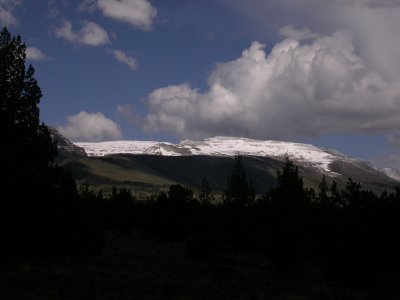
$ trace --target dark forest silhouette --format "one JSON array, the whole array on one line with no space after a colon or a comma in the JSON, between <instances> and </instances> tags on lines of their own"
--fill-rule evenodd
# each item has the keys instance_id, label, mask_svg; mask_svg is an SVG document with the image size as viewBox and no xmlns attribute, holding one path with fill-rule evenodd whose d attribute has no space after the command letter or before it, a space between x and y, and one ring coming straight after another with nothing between
<instances>
[{"instance_id":1,"label":"dark forest silhouette","mask_svg":"<svg viewBox=\"0 0 400 300\"><path fill-rule=\"evenodd\" d=\"M227 179L227 187L222 201L215 201L206 179L202 180L200 192L198 200L189 188L179 185L171 185L168 192L153 196L145 201L139 201L127 190L113 190L111 195L106 196L87 187L81 195L82 201L89 201L93 207L89 210L96 213L98 221L104 230L114 229L128 235L132 228L138 228L146 236L155 236L174 241L184 241L188 243L188 250L196 259L216 261L226 252L262 254L271 259L282 272L293 264L306 263L320 267L325 278L344 284L359 285L385 282L388 277L400 275L400 248L397 238L400 227L400 187L392 193L384 192L379 196L372 192L362 189L360 184L349 178L344 190L338 190L335 182L328 184L323 176L317 191L304 187L302 179L293 163L288 159L277 174L277 186L257 199L250 180L245 177L245 170L240 157L236 157L233 163L232 173Z\"/></svg>"},{"instance_id":2,"label":"dark forest silhouette","mask_svg":"<svg viewBox=\"0 0 400 300\"><path fill-rule=\"evenodd\" d=\"M0 230L1 243L0 252L1 260L8 261L15 259L20 260L62 255L68 253L85 251L85 243L90 243L93 235L83 237L84 220L79 215L78 195L74 180L70 174L54 164L54 159L57 154L57 146L52 140L47 126L40 122L38 105L42 96L41 90L34 76L34 68L30 65L26 68L25 64L26 54L26 47L19 36L15 37L8 32L7 28L3 28L0 34L0 124L2 143L0 150L1 175Z\"/></svg>"}]
</instances>

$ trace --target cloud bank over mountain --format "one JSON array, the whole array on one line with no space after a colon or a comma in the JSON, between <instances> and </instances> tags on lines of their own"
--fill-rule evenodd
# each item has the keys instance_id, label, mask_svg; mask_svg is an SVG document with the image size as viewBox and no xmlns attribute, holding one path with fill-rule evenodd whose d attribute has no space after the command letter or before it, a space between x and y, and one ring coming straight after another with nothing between
<instances>
[{"instance_id":1,"label":"cloud bank over mountain","mask_svg":"<svg viewBox=\"0 0 400 300\"><path fill-rule=\"evenodd\" d=\"M264 50L265 46L258 42L254 42L235 60L217 64L208 78L208 90L202 91L194 89L187 83L160 88L150 93L148 97L149 114L146 116L144 128L151 132L165 132L183 137L195 136L226 135L247 136L259 138L286 138L332 132L365 131L387 130L393 128L400 128L400 88L398 84L387 79L356 53L351 35L343 31L339 31L330 36L322 36L303 44L297 39L285 39L275 45L269 53ZM311 31L299 30L310 37Z\"/></svg>"}]
</instances>

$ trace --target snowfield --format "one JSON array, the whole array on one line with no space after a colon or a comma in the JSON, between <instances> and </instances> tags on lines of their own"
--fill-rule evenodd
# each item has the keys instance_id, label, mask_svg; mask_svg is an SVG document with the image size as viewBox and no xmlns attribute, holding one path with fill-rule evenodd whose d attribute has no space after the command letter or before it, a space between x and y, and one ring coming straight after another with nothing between
<instances>
[{"instance_id":1,"label":"snowfield","mask_svg":"<svg viewBox=\"0 0 400 300\"><path fill-rule=\"evenodd\" d=\"M190 140L185 140L178 144L174 144L166 142L146 141L116 141L93 143L75 143L79 146L84 148L88 156L104 156L114 154L139 154L156 155L173 156L196 155L225 156L232 156L236 155L269 157L279 159L283 159L287 156L294 161L317 168L332 175L336 174L329 169L329 164L338 159L345 160L350 160L350 158L339 154L332 154L332 151L325 150L312 145L297 143L284 142L267 140L265 141L243 138L217 136L198 141Z\"/></svg>"},{"instance_id":2,"label":"snowfield","mask_svg":"<svg viewBox=\"0 0 400 300\"><path fill-rule=\"evenodd\" d=\"M264 141L237 137L217 136L198 141L192 140L185 140L177 144L167 142L147 141L113 141L93 143L81 142L75 144L85 149L88 156L94 157L105 156L115 154L134 154L151 155L174 156L206 155L213 156L233 156L237 155L267 157L282 160L288 157L293 161L302 165L316 168L330 176L335 176L342 175L331 171L330 164L335 161L356 162L362 162L345 155L335 150L321 148L308 144L286 142L267 140ZM400 171L390 168L380 168L370 163L367 164L377 171L397 181L400 181Z\"/></svg>"}]
</instances>

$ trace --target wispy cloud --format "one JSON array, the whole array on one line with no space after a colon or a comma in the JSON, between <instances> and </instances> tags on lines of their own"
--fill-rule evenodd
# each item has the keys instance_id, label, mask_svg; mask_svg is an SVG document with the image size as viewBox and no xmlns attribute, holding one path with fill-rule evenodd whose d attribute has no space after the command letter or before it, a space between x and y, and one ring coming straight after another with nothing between
<instances>
[{"instance_id":1,"label":"wispy cloud","mask_svg":"<svg viewBox=\"0 0 400 300\"><path fill-rule=\"evenodd\" d=\"M20 0L0 0L0 25L12 26L16 26L20 23L17 19L13 14L14 11L16 7L20 5L22 1Z\"/></svg>"},{"instance_id":2,"label":"wispy cloud","mask_svg":"<svg viewBox=\"0 0 400 300\"><path fill-rule=\"evenodd\" d=\"M111 0L98 0L97 2L98 6L102 11L104 15L113 19L130 24L132 26L146 31L152 29L154 19L157 13L157 11L151 4L148 0L117 0L119 1Z\"/></svg>"},{"instance_id":3,"label":"wispy cloud","mask_svg":"<svg viewBox=\"0 0 400 300\"><path fill-rule=\"evenodd\" d=\"M48 57L39 49L35 47L27 47L26 50L26 57L28 60L35 61L43 61L48 59Z\"/></svg>"},{"instance_id":4,"label":"wispy cloud","mask_svg":"<svg viewBox=\"0 0 400 300\"><path fill-rule=\"evenodd\" d=\"M105 30L97 24L93 22L86 22L78 31L74 31L71 21L65 21L63 25L55 30L55 33L58 38L62 38L69 42L77 44L93 46L99 46L104 45L110 42L110 38Z\"/></svg>"},{"instance_id":5,"label":"wispy cloud","mask_svg":"<svg viewBox=\"0 0 400 300\"><path fill-rule=\"evenodd\" d=\"M315 39L319 37L319 34L310 31L308 28L304 27L300 29L296 28L292 25L286 25L282 27L281 27L279 31L279 34L285 38L289 38L298 40L302 40Z\"/></svg>"},{"instance_id":6,"label":"wispy cloud","mask_svg":"<svg viewBox=\"0 0 400 300\"><path fill-rule=\"evenodd\" d=\"M78 5L78 9L77 7L78 12L86 12L93 13L97 8L97 1L95 0L82 0Z\"/></svg>"},{"instance_id":7,"label":"wispy cloud","mask_svg":"<svg viewBox=\"0 0 400 300\"><path fill-rule=\"evenodd\" d=\"M398 0L330 0L330 2L336 3L349 6L357 6L373 8L387 8L400 7L400 1Z\"/></svg>"},{"instance_id":8,"label":"wispy cloud","mask_svg":"<svg viewBox=\"0 0 400 300\"><path fill-rule=\"evenodd\" d=\"M116 49L111 52L117 61L128 66L131 70L137 70L138 66L137 61L135 58L128 55L124 52L121 50Z\"/></svg>"}]
</instances>

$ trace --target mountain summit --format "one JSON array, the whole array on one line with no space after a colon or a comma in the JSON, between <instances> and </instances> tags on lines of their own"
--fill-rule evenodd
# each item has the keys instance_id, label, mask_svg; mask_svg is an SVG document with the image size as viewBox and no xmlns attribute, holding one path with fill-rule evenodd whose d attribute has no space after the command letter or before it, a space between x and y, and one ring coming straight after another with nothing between
<instances>
[{"instance_id":1,"label":"mountain summit","mask_svg":"<svg viewBox=\"0 0 400 300\"><path fill-rule=\"evenodd\" d=\"M96 157L117 154L156 155L165 156L191 156L196 155L222 157L223 156L233 156L238 155L254 157L266 157L278 160L283 160L288 157L297 164L306 167L316 168L321 172L333 177L344 175L344 171L337 167L338 163L368 166L378 172L380 172L393 179L400 180L400 174L396 170L390 169L381 169L368 162L363 162L351 157L345 155L336 150L321 148L309 144L286 142L267 140L259 140L237 137L216 136L202 140L185 140L177 144L167 142L145 141L115 141L92 143L75 143L84 149L88 155Z\"/></svg>"}]
</instances>

